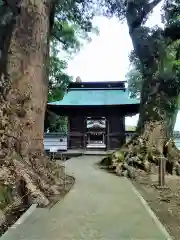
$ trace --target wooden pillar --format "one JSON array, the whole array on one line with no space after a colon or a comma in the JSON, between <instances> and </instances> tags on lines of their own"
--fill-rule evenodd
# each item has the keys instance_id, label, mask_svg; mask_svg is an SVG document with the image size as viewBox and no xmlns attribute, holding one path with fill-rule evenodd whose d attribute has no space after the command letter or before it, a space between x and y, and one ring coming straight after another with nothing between
<instances>
[{"instance_id":1,"label":"wooden pillar","mask_svg":"<svg viewBox=\"0 0 180 240\"><path fill-rule=\"evenodd\" d=\"M121 126L120 127L122 130L121 143L122 145L126 143L125 129L125 116L122 116L121 119L121 123L120 121Z\"/></svg>"},{"instance_id":2,"label":"wooden pillar","mask_svg":"<svg viewBox=\"0 0 180 240\"><path fill-rule=\"evenodd\" d=\"M84 122L83 120L84 125L83 138L83 149L86 149L87 142L87 138L86 125L86 118L84 115Z\"/></svg>"},{"instance_id":3,"label":"wooden pillar","mask_svg":"<svg viewBox=\"0 0 180 240\"><path fill-rule=\"evenodd\" d=\"M70 134L69 136L70 132L70 116L68 116L68 121L67 134L67 149L70 149Z\"/></svg>"},{"instance_id":4,"label":"wooden pillar","mask_svg":"<svg viewBox=\"0 0 180 240\"><path fill-rule=\"evenodd\" d=\"M107 119L107 148L108 150L119 149L125 142L125 117L123 116L113 115L109 115Z\"/></svg>"},{"instance_id":5,"label":"wooden pillar","mask_svg":"<svg viewBox=\"0 0 180 240\"><path fill-rule=\"evenodd\" d=\"M70 117L69 115L69 132L69 141L68 139L69 148L76 149L84 148L85 147L84 145L85 129L85 125L84 116L80 115L80 116L75 115L71 115Z\"/></svg>"},{"instance_id":6,"label":"wooden pillar","mask_svg":"<svg viewBox=\"0 0 180 240\"><path fill-rule=\"evenodd\" d=\"M109 146L110 148L109 141L109 120L107 116L106 119L106 149L109 150L110 150Z\"/></svg>"}]
</instances>

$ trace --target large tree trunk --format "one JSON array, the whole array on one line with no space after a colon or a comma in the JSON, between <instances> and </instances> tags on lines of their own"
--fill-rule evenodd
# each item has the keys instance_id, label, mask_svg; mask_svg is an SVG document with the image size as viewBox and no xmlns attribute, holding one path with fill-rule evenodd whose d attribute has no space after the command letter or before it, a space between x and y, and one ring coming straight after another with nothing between
<instances>
[{"instance_id":1,"label":"large tree trunk","mask_svg":"<svg viewBox=\"0 0 180 240\"><path fill-rule=\"evenodd\" d=\"M131 169L140 168L150 172L151 163L158 164L160 157L163 157L167 162L167 172L173 174L173 168L175 168L177 174L180 174L180 166L179 162L180 156L179 152L172 140L173 131L178 109L179 85L175 77L171 74L164 73L159 71L159 66L164 53L166 50L163 45L161 31L157 30L154 36L150 36L147 28L141 25L142 21L139 21L142 17L137 15L138 11L136 9L137 5L130 0L127 7L127 12L126 17L129 28L130 37L131 37L135 53L141 63L143 77L144 81L142 86L141 93L140 114L136 134L133 139L123 146L119 151L114 153L101 161L102 164L110 167L120 174L123 174L124 171L131 176L135 172ZM156 3L161 2L157 0L153 2ZM144 9L148 9L145 5Z\"/></svg>"},{"instance_id":2,"label":"large tree trunk","mask_svg":"<svg viewBox=\"0 0 180 240\"><path fill-rule=\"evenodd\" d=\"M0 26L1 33L3 31L4 40L1 39L0 78L1 89L0 102L0 145L1 149L0 154L0 161L1 165L0 174L0 189L8 189L8 200L9 208L12 208L12 204L19 205L26 200L26 204L33 203L37 203L44 206L49 204L52 195L56 194L60 194L64 187L64 173L62 169L54 163L49 161L44 154L43 144L44 124L44 117L47 100L48 83L47 76L47 63L49 51L49 35L50 27L49 19L53 1L49 0L42 1L36 0L24 0L19 2L19 6L11 8L8 7L6 13L11 16L5 26ZM25 199L24 195L28 196Z\"/></svg>"},{"instance_id":3,"label":"large tree trunk","mask_svg":"<svg viewBox=\"0 0 180 240\"><path fill-rule=\"evenodd\" d=\"M126 145L130 147L132 142L137 146L136 155L139 156L139 151L141 152L140 157L137 157L137 160L141 159L140 164L146 170L150 168L147 159L158 164L160 157L165 157L167 164L167 172L172 173L173 171L173 167L176 166L176 171L179 175L179 163L178 163L180 155L172 139L175 122L178 111L178 102L180 90L178 81L176 81L176 75L170 71L171 72L164 72L163 65L161 70L159 65L162 65L162 58L166 56L166 51L164 43L164 39L162 39L161 30L157 30L155 34L150 37L147 33L147 29L140 25L136 28L133 29L131 22L127 18L131 37L135 52L141 62L142 72L144 81L143 82L141 92L140 113L135 140ZM142 154L141 149L144 149Z\"/></svg>"},{"instance_id":4,"label":"large tree trunk","mask_svg":"<svg viewBox=\"0 0 180 240\"><path fill-rule=\"evenodd\" d=\"M35 150L43 151L43 142L44 120L45 109L47 101L48 86L47 75L47 64L49 48L48 44L49 38L49 22L50 6L45 6L49 2L33 1L23 1L21 8L21 16L17 18L17 22L13 32L9 49L13 53L9 57L8 71L10 79L12 79L12 89L8 95L8 100L16 99L14 105L20 104L19 112L21 120L21 126L23 130L21 133L21 154L25 155L30 153Z\"/></svg>"}]
</instances>

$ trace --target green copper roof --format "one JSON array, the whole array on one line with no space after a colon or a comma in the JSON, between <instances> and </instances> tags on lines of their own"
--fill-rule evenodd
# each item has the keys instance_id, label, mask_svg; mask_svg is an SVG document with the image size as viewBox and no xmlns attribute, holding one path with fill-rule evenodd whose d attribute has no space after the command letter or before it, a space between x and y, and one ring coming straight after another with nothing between
<instances>
[{"instance_id":1,"label":"green copper roof","mask_svg":"<svg viewBox=\"0 0 180 240\"><path fill-rule=\"evenodd\" d=\"M72 89L74 90L69 90L69 92L65 95L63 99L59 101L49 103L49 105L70 106L91 106L112 105L120 105L139 104L139 100L130 98L127 90L125 91L118 89L106 89L104 90L100 89L96 90L88 89Z\"/></svg>"}]
</instances>

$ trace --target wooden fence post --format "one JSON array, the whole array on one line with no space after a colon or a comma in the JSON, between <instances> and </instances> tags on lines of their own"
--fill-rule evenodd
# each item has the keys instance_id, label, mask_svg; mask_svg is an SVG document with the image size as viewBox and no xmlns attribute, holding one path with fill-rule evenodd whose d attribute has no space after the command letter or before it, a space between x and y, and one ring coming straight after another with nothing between
<instances>
[{"instance_id":1,"label":"wooden fence post","mask_svg":"<svg viewBox=\"0 0 180 240\"><path fill-rule=\"evenodd\" d=\"M161 156L159 160L159 177L158 175L159 179L159 183L158 181L159 184L159 187L164 187L165 185L165 180L166 166L166 161L165 157Z\"/></svg>"}]
</instances>

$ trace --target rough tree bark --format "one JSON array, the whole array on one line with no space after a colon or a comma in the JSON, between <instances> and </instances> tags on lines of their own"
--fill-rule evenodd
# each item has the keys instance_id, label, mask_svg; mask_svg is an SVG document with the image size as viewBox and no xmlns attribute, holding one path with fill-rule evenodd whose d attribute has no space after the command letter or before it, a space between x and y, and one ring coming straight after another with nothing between
<instances>
[{"instance_id":1,"label":"rough tree bark","mask_svg":"<svg viewBox=\"0 0 180 240\"><path fill-rule=\"evenodd\" d=\"M172 77L172 75L162 74L156 75L159 70L159 66L164 50L162 44L162 31L156 31L154 35L150 37L146 28L142 24L147 15L161 0L153 0L150 4L144 3L140 8L136 2L137 1L127 1L126 18L135 53L139 59L141 63L144 82L142 88L141 93L140 114L136 134L131 141L123 146L119 151L114 153L106 158L102 160L101 164L110 166L113 169L120 174L128 173L131 178L134 174L134 168L140 168L150 172L151 164L152 163L158 164L159 157L163 157L167 160L166 168L167 172L172 174L174 168L179 175L179 161L180 155L171 138L172 135L178 108L178 98L180 91L179 84L176 80L176 77ZM177 57L179 59L178 54Z\"/></svg>"},{"instance_id":2,"label":"rough tree bark","mask_svg":"<svg viewBox=\"0 0 180 240\"><path fill-rule=\"evenodd\" d=\"M52 195L60 194L64 189L64 174L63 169L52 162L50 162L44 153L43 145L44 125L44 117L47 100L48 82L47 64L49 49L50 17L54 2L53 0L46 0L42 1L36 0L20 0L13 4L7 4L8 1L4 1L4 13L0 18L6 20L0 26L0 92L0 162L1 166L0 173L0 190L4 191L8 197L7 203L0 207L7 207L8 203L10 209L20 205L26 201L26 204L35 203L44 206L49 205ZM25 199L24 195L28 196Z\"/></svg>"}]
</instances>

